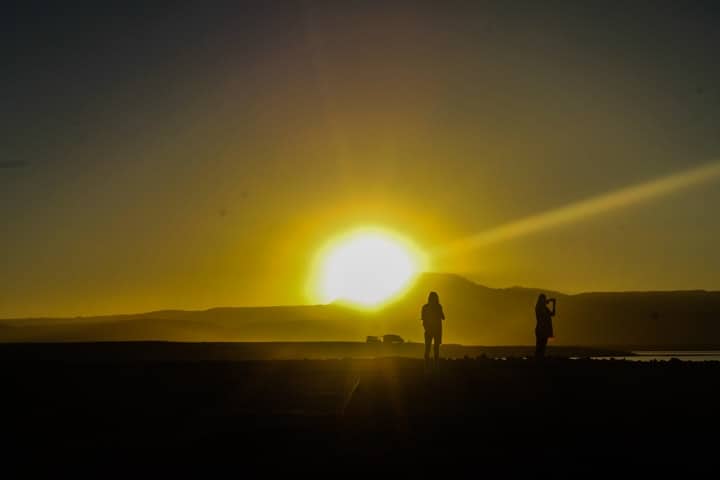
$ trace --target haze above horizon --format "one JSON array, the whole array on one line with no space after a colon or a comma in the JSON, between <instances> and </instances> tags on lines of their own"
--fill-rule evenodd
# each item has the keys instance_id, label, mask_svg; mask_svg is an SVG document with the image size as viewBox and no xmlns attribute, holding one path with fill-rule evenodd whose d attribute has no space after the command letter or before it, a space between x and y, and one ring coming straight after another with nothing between
<instances>
[{"instance_id":1,"label":"haze above horizon","mask_svg":"<svg viewBox=\"0 0 720 480\"><path fill-rule=\"evenodd\" d=\"M9 5L0 20L0 48L9 65L0 82L0 121L6 136L0 151L0 287L0 318L151 311L164 308L200 309L218 305L280 305L313 303L307 291L317 254L331 238L370 224L400 234L430 256L427 269L452 272L487 286L527 285L567 292L678 290L720 290L720 182L720 65L716 59L720 10L714 2L695 1L607 6L606 2L560 2L550 9L533 2L411 2L391 0L380 4L357 2L227 2L210 9L191 1L150 7L143 2ZM397 251L381 263L397 262L398 282L406 281L412 269ZM399 282L378 292L368 288L357 299L375 301L402 289Z\"/></svg>"}]
</instances>

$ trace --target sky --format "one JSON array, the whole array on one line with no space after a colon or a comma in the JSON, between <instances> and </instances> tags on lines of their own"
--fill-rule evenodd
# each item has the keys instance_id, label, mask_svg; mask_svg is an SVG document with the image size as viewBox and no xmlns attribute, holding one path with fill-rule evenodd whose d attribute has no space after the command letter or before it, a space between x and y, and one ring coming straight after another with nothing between
<instances>
[{"instance_id":1,"label":"sky","mask_svg":"<svg viewBox=\"0 0 720 480\"><path fill-rule=\"evenodd\" d=\"M715 2L492 2L308 1L282 2L142 2L22 2L0 6L0 49L4 60L0 80L0 317L118 313L170 308L312 303L307 286L314 255L327 239L360 225L377 225L402 234L430 252L514 222L720 161L720 66L715 57L720 43L720 9ZM597 212L433 260L430 270L457 273L494 288L521 285L571 292L604 290L720 289L720 182L712 179L638 203Z\"/></svg>"}]
</instances>

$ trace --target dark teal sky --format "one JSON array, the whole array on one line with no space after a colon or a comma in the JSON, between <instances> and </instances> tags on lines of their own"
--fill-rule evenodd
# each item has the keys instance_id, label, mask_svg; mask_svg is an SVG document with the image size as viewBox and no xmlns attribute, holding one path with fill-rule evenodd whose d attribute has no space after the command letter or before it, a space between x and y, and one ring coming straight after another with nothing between
<instances>
[{"instance_id":1,"label":"dark teal sky","mask_svg":"<svg viewBox=\"0 0 720 480\"><path fill-rule=\"evenodd\" d=\"M80 314L229 305L303 303L312 255L327 237L359 224L379 224L407 235L428 249L479 231L623 187L720 160L720 68L717 61L720 12L714 2L530 2L264 2L216 2L211 8L195 2L154 3L150 10L140 1L109 7L89 3L25 2L1 6L0 43L5 66L0 81L0 220L0 316ZM569 291L632 289L720 289L720 223L717 219L720 183L708 183L651 201L434 263L433 270L459 272L491 286L530 285Z\"/></svg>"}]
</instances>

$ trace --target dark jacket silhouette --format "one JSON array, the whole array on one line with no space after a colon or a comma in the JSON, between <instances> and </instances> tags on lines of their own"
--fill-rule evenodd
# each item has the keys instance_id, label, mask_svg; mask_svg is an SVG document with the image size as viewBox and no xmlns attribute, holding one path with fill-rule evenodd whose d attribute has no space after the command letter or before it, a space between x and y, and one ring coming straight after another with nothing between
<instances>
[{"instance_id":1,"label":"dark jacket silhouette","mask_svg":"<svg viewBox=\"0 0 720 480\"><path fill-rule=\"evenodd\" d=\"M540 359L544 358L545 350L548 339L554 337L552 318L555 314L555 300L551 299L553 306L552 310L549 309L547 305L548 301L545 294L540 294L535 306L536 324L535 330L536 342L536 359Z\"/></svg>"},{"instance_id":2,"label":"dark jacket silhouette","mask_svg":"<svg viewBox=\"0 0 720 480\"><path fill-rule=\"evenodd\" d=\"M445 318L442 306L439 302L439 298L437 292L430 292L427 303L422 307L421 315L422 321L425 331L425 361L429 360L430 347L434 339L434 356L436 363L439 357L439 347L442 342L442 322Z\"/></svg>"}]
</instances>

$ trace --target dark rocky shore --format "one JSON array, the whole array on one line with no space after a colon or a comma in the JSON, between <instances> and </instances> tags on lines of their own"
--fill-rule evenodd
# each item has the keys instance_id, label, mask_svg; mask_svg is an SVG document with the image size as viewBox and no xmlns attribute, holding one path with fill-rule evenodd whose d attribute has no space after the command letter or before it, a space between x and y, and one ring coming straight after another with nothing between
<instances>
[{"instance_id":1,"label":"dark rocky shore","mask_svg":"<svg viewBox=\"0 0 720 480\"><path fill-rule=\"evenodd\" d=\"M714 468L713 435L720 423L720 362L637 362L551 358L543 365L515 356L503 360L478 357L442 361L437 371L426 372L422 360L396 357L344 360L228 360L219 358L155 358L137 353L155 344L126 344L98 350L92 347L44 345L0 347L3 424L6 457L17 460L31 455L33 468L81 466L121 469L149 461L166 473L227 466L264 471L426 472L434 469L485 472L492 470L543 472L576 472L629 465L642 472L663 470L672 466L685 469Z\"/></svg>"}]
</instances>

